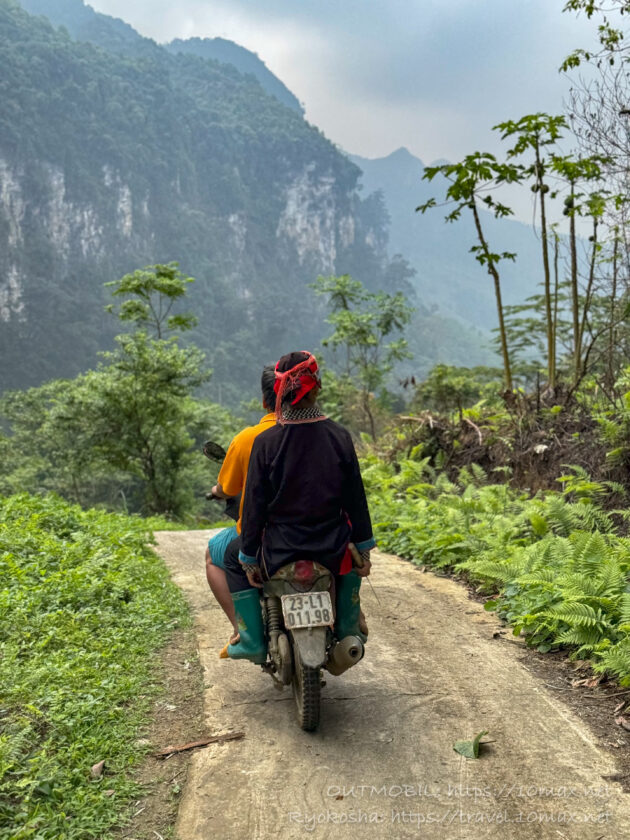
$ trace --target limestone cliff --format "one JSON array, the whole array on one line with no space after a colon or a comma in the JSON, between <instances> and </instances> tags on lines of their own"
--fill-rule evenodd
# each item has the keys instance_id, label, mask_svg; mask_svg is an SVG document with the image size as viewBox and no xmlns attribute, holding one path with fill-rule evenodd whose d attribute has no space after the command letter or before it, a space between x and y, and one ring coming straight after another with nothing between
<instances>
[{"instance_id":1,"label":"limestone cliff","mask_svg":"<svg viewBox=\"0 0 630 840\"><path fill-rule=\"evenodd\" d=\"M322 312L308 285L320 273L354 273L370 287L382 287L387 267L387 216L370 197L363 199L356 190L359 170L297 112L266 93L254 77L242 75L233 67L191 55L174 54L153 44L142 57L124 55L73 40L65 29L56 30L45 18L29 16L12 0L0 0L0 62L6 82L0 102L0 349L6 362L0 372L0 387L21 387L55 377L71 375L95 363L97 351L109 344L116 325L103 312L103 283L144 264L175 260L196 279L191 301L201 321L194 340L207 350L217 380L250 379L248 370L289 347L318 342L325 329Z\"/></svg>"}]
</instances>

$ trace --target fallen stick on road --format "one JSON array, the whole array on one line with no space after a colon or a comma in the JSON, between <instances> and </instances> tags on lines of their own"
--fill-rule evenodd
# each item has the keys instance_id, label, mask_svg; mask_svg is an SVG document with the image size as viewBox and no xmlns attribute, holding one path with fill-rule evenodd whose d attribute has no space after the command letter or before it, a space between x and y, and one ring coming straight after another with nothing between
<instances>
[{"instance_id":1,"label":"fallen stick on road","mask_svg":"<svg viewBox=\"0 0 630 840\"><path fill-rule=\"evenodd\" d=\"M174 754L206 746L213 743L222 743L242 739L245 735L244 731L211 736L207 738L182 745L170 745L153 754L157 758L165 758Z\"/></svg>"}]
</instances>

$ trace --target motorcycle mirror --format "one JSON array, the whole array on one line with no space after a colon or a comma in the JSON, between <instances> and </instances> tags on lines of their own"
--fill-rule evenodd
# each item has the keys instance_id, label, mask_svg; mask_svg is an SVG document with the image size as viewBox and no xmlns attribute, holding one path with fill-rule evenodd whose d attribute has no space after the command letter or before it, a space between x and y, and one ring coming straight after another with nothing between
<instances>
[{"instance_id":1,"label":"motorcycle mirror","mask_svg":"<svg viewBox=\"0 0 630 840\"><path fill-rule=\"evenodd\" d=\"M203 446L203 454L211 460L219 461L223 461L226 455L226 450L219 444L208 439Z\"/></svg>"}]
</instances>

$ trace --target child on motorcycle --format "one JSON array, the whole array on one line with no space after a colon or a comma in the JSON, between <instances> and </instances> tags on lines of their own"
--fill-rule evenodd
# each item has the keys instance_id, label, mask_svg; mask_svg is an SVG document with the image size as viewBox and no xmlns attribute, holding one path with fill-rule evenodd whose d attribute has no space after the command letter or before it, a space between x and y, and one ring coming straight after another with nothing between
<instances>
[{"instance_id":1,"label":"child on motorcycle","mask_svg":"<svg viewBox=\"0 0 630 840\"><path fill-rule=\"evenodd\" d=\"M222 530L209 541L205 555L207 580L213 594L231 622L233 630L229 643L237 643L239 636L238 625L230 592L227 584L225 568L225 555L231 543L232 550L237 552L240 547L240 537L243 509L244 489L246 485L248 466L251 450L256 437L276 422L274 411L275 401L275 365L268 365L262 370L261 383L263 408L268 412L256 425L245 428L231 442L220 470L216 484L212 489L212 494L215 498L226 499L241 496L237 525ZM223 657L227 656L226 647L221 653Z\"/></svg>"}]
</instances>

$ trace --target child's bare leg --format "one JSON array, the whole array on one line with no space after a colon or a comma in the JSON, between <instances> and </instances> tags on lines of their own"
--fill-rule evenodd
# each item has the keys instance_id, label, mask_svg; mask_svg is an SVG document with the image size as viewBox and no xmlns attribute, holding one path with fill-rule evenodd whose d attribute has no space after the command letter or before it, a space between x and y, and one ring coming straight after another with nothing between
<instances>
[{"instance_id":1,"label":"child's bare leg","mask_svg":"<svg viewBox=\"0 0 630 840\"><path fill-rule=\"evenodd\" d=\"M233 635L230 640L233 645L238 639L238 627L232 598L227 583L226 575L224 570L214 565L212 561L209 549L206 547L205 561L206 559L206 575L208 583L214 596L233 626Z\"/></svg>"}]
</instances>

